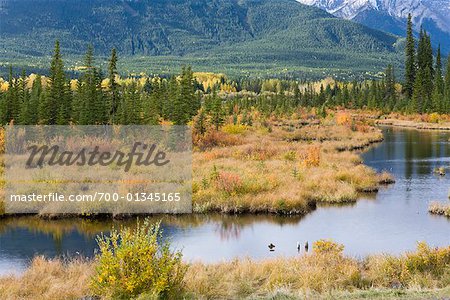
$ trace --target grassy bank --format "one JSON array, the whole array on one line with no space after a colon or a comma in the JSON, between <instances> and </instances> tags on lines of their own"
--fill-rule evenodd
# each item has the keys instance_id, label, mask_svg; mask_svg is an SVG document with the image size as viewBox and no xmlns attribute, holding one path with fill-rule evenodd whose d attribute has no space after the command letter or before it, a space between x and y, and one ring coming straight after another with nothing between
<instances>
[{"instance_id":1,"label":"grassy bank","mask_svg":"<svg viewBox=\"0 0 450 300\"><path fill-rule=\"evenodd\" d=\"M401 120L389 119L386 119L382 120L377 120L376 123L378 125L392 126L399 127L416 129L425 130L438 130L445 131L450 130L450 122L439 123L433 122L414 121L410 120Z\"/></svg>"},{"instance_id":2,"label":"grassy bank","mask_svg":"<svg viewBox=\"0 0 450 300\"><path fill-rule=\"evenodd\" d=\"M363 164L358 154L350 150L363 149L374 143L382 140L382 134L378 129L362 124L353 124L348 115L338 115L322 120L272 120L267 125L257 124L251 127L238 125L226 125L220 132L216 132L197 143L199 146L194 155L194 212L258 213L305 214L315 207L317 203L339 203L356 201L360 192L377 192L380 183L392 183L392 178L386 173L380 175Z\"/></svg>"},{"instance_id":3,"label":"grassy bank","mask_svg":"<svg viewBox=\"0 0 450 300\"><path fill-rule=\"evenodd\" d=\"M450 204L445 204L437 202L432 202L429 206L429 207L428 211L432 214L445 216L450 218Z\"/></svg>"},{"instance_id":4,"label":"grassy bank","mask_svg":"<svg viewBox=\"0 0 450 300\"><path fill-rule=\"evenodd\" d=\"M396 113L384 114L380 111L361 111L357 110L351 112L356 119L361 117L373 120L373 124L385 126L393 126L397 127L424 130L438 130L445 131L450 130L450 115L446 114L431 113L417 114L406 114Z\"/></svg>"},{"instance_id":5,"label":"grassy bank","mask_svg":"<svg viewBox=\"0 0 450 300\"><path fill-rule=\"evenodd\" d=\"M313 113L306 111L302 114L283 119L262 117L255 111L252 116L253 122L252 126L236 125L230 120L219 130L209 130L207 134L200 137L194 135L193 174L193 208L196 213L218 212L223 213L267 213L304 215L314 209L318 203L340 203L356 201L360 193L376 192L380 184L392 183L393 179L386 173L378 174L368 167L363 165L360 156L352 150L361 150L383 139L381 131L363 121L353 121L349 113L331 113L325 118L319 118Z\"/></svg>"},{"instance_id":6,"label":"grassy bank","mask_svg":"<svg viewBox=\"0 0 450 300\"><path fill-rule=\"evenodd\" d=\"M428 299L450 295L450 247L435 249L420 243L417 250L400 256L377 255L358 260L343 255L341 246L328 241L316 242L312 254L304 254L294 258L282 258L259 261L244 259L214 264L195 263L186 265L187 269L178 298L193 299L295 299L299 298L342 299L378 298L383 299L399 298L410 299ZM72 261L48 260L39 257L34 259L29 269L23 275L0 278L0 295L2 299L78 299L96 294L91 290L92 282L96 277L96 262L79 260ZM142 294L135 299L154 299L147 294ZM109 298L103 294L102 299Z\"/></svg>"}]
</instances>

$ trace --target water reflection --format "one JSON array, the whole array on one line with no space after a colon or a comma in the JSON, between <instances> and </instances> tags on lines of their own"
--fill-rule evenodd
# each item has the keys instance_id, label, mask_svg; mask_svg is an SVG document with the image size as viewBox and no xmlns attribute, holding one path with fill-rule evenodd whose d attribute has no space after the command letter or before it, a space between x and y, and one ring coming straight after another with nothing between
<instances>
[{"instance_id":1,"label":"water reflection","mask_svg":"<svg viewBox=\"0 0 450 300\"><path fill-rule=\"evenodd\" d=\"M44 220L34 216L24 217L11 217L0 220L0 274L10 273L12 264L15 270L22 270L32 257L36 255L43 255L49 257L70 257L81 256L92 257L97 247L95 237L101 233L106 233L112 228L119 228L123 226L134 228L139 218L122 221L103 220L105 221L80 219ZM208 241L196 240L196 236L206 232L212 236L216 236L219 242L229 244L242 238L241 234L244 229L252 230L253 224L266 224L273 226L282 227L288 225L297 225L302 218L298 216L285 217L272 215L253 215L233 216L214 214L207 215L155 216L150 218L153 222L161 221L165 235L172 239L177 248L186 248L190 243L193 248ZM192 251L191 257L201 259L202 251L198 257L196 251ZM223 259L230 258L223 255ZM186 240L193 241L188 243Z\"/></svg>"},{"instance_id":2,"label":"water reflection","mask_svg":"<svg viewBox=\"0 0 450 300\"><path fill-rule=\"evenodd\" d=\"M445 132L409 130L393 128L385 128L384 133L385 141L374 150L367 152L364 156L366 163L380 170L394 171L398 175L407 180L415 178L423 178L433 173L434 168L447 165L450 160L449 133Z\"/></svg>"},{"instance_id":3,"label":"water reflection","mask_svg":"<svg viewBox=\"0 0 450 300\"><path fill-rule=\"evenodd\" d=\"M398 253L414 249L417 241L426 241L433 246L450 245L450 220L444 217L438 217L428 214L427 207L431 200L447 201L450 174L444 177L437 176L432 172L435 167L448 166L450 160L449 133L435 132L427 132L386 128L384 142L364 153L363 157L366 163L379 171L387 170L396 176L396 185L380 189L378 194L366 195L356 203L344 205L320 206L313 212L303 218L260 215L231 216L214 214L210 215L158 216L153 217L154 221L161 220L166 236L171 238L175 247L183 250L185 259L211 262L246 256L258 259L282 255L287 256L297 255L297 241L302 244L324 238L331 238L345 245L345 253L355 256L363 256L373 253ZM77 219L48 221L33 217L0 219L0 274L22 270L33 256L37 254L50 257L61 256L92 256L96 247L95 236L100 233L108 231L111 227L135 226L136 220L120 221L98 221ZM276 246L275 251L270 252L267 247L271 242Z\"/></svg>"}]
</instances>

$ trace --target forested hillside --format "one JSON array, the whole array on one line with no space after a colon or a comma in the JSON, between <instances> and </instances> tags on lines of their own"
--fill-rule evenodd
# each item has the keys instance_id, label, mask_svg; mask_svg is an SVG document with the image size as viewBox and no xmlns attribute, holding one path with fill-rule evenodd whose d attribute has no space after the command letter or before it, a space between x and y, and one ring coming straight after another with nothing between
<instances>
[{"instance_id":1,"label":"forested hillside","mask_svg":"<svg viewBox=\"0 0 450 300\"><path fill-rule=\"evenodd\" d=\"M347 21L338 19L319 9L300 4L293 0L146 0L136 1L102 0L6 0L0 12L0 42L5 46L0 55L2 64L10 62L39 66L48 63L42 59L50 54L54 40L60 40L64 52L74 57L83 53L88 43L93 45L97 54L106 55L115 46L122 57L128 57L124 70L131 71L143 71L142 62L147 65L162 65L161 57L165 56L164 60L179 59L196 67L214 67L225 70L239 64L242 70L275 68L282 69L292 67L323 68L363 71L363 67L372 71L381 70L388 60L395 63L399 56L395 50L396 37ZM139 58L141 63L138 67L135 62Z\"/></svg>"}]
</instances>

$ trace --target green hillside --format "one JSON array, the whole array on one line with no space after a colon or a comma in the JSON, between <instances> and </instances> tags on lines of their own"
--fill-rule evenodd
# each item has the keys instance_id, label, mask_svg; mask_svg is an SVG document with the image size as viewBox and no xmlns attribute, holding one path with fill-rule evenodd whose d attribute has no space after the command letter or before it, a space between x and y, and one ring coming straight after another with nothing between
<instances>
[{"instance_id":1,"label":"green hillside","mask_svg":"<svg viewBox=\"0 0 450 300\"><path fill-rule=\"evenodd\" d=\"M234 74L281 74L298 76L328 73L355 73L376 72L382 69L390 62L399 62L401 56L395 49L396 37L355 23L335 18L322 10L300 4L293 0L139 0L131 1L109 0L8 0L0 12L0 43L4 46L0 53L0 61L4 68L9 63L45 67L55 39L60 39L68 64L74 66L84 52L87 44L92 42L98 55L107 55L112 47L116 47L122 59L121 72L138 72L143 71L168 72L184 63L192 64L198 70L223 71Z\"/></svg>"}]
</instances>

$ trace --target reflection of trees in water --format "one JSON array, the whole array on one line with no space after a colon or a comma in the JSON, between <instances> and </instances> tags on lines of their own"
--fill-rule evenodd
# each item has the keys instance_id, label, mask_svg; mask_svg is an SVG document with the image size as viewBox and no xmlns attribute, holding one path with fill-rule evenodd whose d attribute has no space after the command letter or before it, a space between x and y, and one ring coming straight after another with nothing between
<instances>
[{"instance_id":1,"label":"reflection of trees in water","mask_svg":"<svg viewBox=\"0 0 450 300\"><path fill-rule=\"evenodd\" d=\"M240 236L241 230L246 226L241 224L232 222L222 222L217 224L216 225L216 229L215 231L219 233L220 239L223 240L238 239Z\"/></svg>"},{"instance_id":2,"label":"reflection of trees in water","mask_svg":"<svg viewBox=\"0 0 450 300\"><path fill-rule=\"evenodd\" d=\"M51 236L55 244L56 248L60 248L61 243L64 237L74 232L76 232L89 239L93 239L100 233L108 233L113 228L120 228L124 226L134 228L138 220L142 221L145 217L138 217L125 220L114 220L108 219L100 220L76 218L56 220L48 220L40 218L37 216L21 216L19 217L7 217L0 220L0 234L16 229L24 229L36 234L45 234ZM176 231L203 226L207 224L212 224L216 225L220 234L223 239L238 238L242 229L255 223L264 222L280 225L289 224L296 224L300 221L301 217L297 216L257 215L233 215L211 214L192 214L190 215L159 215L147 217L154 222L161 221L163 227L170 227L170 229Z\"/></svg>"},{"instance_id":3,"label":"reflection of trees in water","mask_svg":"<svg viewBox=\"0 0 450 300\"><path fill-rule=\"evenodd\" d=\"M405 178L407 179L411 179L413 174L413 164L412 160L414 157L414 146L412 143L412 135L411 137L412 132L410 131L406 131L402 134L404 135L405 143L404 142L405 148L404 154L405 162Z\"/></svg>"},{"instance_id":4,"label":"reflection of trees in water","mask_svg":"<svg viewBox=\"0 0 450 300\"><path fill-rule=\"evenodd\" d=\"M405 176L408 180L414 175L426 175L433 172L434 168L442 166L442 162L439 162L439 158L448 157L450 153L448 148L448 141L449 135L446 133L432 131L404 130L405 142Z\"/></svg>"},{"instance_id":5,"label":"reflection of trees in water","mask_svg":"<svg viewBox=\"0 0 450 300\"><path fill-rule=\"evenodd\" d=\"M439 165L437 158L445 157L447 151L442 151L442 147L441 143L444 142L445 136L441 136L438 132L411 130L403 130L402 134L404 138L405 179L411 179L415 175L426 175L432 173L433 169Z\"/></svg>"},{"instance_id":6,"label":"reflection of trees in water","mask_svg":"<svg viewBox=\"0 0 450 300\"><path fill-rule=\"evenodd\" d=\"M219 235L222 240L239 239L241 232L244 228L249 227L256 223L263 223L261 222L282 226L288 224L295 224L299 223L302 218L301 216L291 216L269 215L242 215L226 216L222 215L215 223L216 231Z\"/></svg>"}]
</instances>

